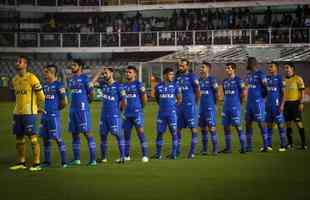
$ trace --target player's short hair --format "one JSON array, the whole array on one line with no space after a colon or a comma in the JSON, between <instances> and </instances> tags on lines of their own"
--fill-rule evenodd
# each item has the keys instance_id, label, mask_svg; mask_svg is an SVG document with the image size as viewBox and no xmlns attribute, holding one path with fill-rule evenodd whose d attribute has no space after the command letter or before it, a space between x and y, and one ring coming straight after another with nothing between
<instances>
[{"instance_id":1,"label":"player's short hair","mask_svg":"<svg viewBox=\"0 0 310 200\"><path fill-rule=\"evenodd\" d=\"M28 65L29 62L29 58L25 55L21 55L17 58L25 60Z\"/></svg>"},{"instance_id":2,"label":"player's short hair","mask_svg":"<svg viewBox=\"0 0 310 200\"><path fill-rule=\"evenodd\" d=\"M54 72L55 75L57 75L58 71L58 67L54 64L50 64L45 66L44 65L43 69L48 69L50 71Z\"/></svg>"},{"instance_id":3,"label":"player's short hair","mask_svg":"<svg viewBox=\"0 0 310 200\"><path fill-rule=\"evenodd\" d=\"M115 70L111 67L107 67L104 69L106 69L113 73L114 71Z\"/></svg>"},{"instance_id":4,"label":"player's short hair","mask_svg":"<svg viewBox=\"0 0 310 200\"><path fill-rule=\"evenodd\" d=\"M247 63L248 67L250 65L256 64L255 65L258 63L256 58L254 57L248 57Z\"/></svg>"},{"instance_id":5,"label":"player's short hair","mask_svg":"<svg viewBox=\"0 0 310 200\"><path fill-rule=\"evenodd\" d=\"M164 75L165 75L171 72L175 72L174 71L172 68L168 67L164 69L163 74Z\"/></svg>"},{"instance_id":6,"label":"player's short hair","mask_svg":"<svg viewBox=\"0 0 310 200\"><path fill-rule=\"evenodd\" d=\"M82 59L74 59L73 58L72 63L76 63L79 67L83 68L84 66L84 61L83 63Z\"/></svg>"},{"instance_id":7,"label":"player's short hair","mask_svg":"<svg viewBox=\"0 0 310 200\"><path fill-rule=\"evenodd\" d=\"M295 65L291 62L288 62L284 63L284 65L288 65L289 66L295 71Z\"/></svg>"},{"instance_id":8,"label":"player's short hair","mask_svg":"<svg viewBox=\"0 0 310 200\"><path fill-rule=\"evenodd\" d=\"M201 64L208 66L211 70L212 66L211 63L207 62L208 61L203 61L203 63Z\"/></svg>"},{"instance_id":9,"label":"player's short hair","mask_svg":"<svg viewBox=\"0 0 310 200\"><path fill-rule=\"evenodd\" d=\"M236 71L237 67L235 63L229 62L231 63L227 63L226 66L230 66L232 69Z\"/></svg>"},{"instance_id":10,"label":"player's short hair","mask_svg":"<svg viewBox=\"0 0 310 200\"><path fill-rule=\"evenodd\" d=\"M278 63L274 62L270 62L269 64L268 62L269 66L271 65L275 65L278 70L279 68L279 67Z\"/></svg>"},{"instance_id":11,"label":"player's short hair","mask_svg":"<svg viewBox=\"0 0 310 200\"><path fill-rule=\"evenodd\" d=\"M189 63L191 62L187 59L184 58L179 61L184 62L186 62L187 65L191 64Z\"/></svg>"},{"instance_id":12,"label":"player's short hair","mask_svg":"<svg viewBox=\"0 0 310 200\"><path fill-rule=\"evenodd\" d=\"M135 66L131 65L129 65L129 67L128 65L126 69L128 70L132 70L136 72L134 73L137 73L137 68Z\"/></svg>"}]
</instances>

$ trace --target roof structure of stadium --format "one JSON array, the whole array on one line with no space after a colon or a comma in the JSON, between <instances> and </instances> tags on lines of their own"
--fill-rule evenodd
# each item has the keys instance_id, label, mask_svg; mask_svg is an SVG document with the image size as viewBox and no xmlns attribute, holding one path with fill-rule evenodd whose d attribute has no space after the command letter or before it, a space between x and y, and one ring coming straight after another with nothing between
<instances>
[{"instance_id":1,"label":"roof structure of stadium","mask_svg":"<svg viewBox=\"0 0 310 200\"><path fill-rule=\"evenodd\" d=\"M266 63L274 61L279 62L286 62L290 61L297 62L310 62L310 47L306 46L294 47L272 47L268 46L256 47L233 47L229 46L223 47L217 47L195 46L193 47L189 47L184 49L150 61L148 62L153 63L174 63L180 59L187 59L195 63L199 63L205 61L213 63L225 63L229 62L244 63L247 61L248 57L256 57L258 61L262 63Z\"/></svg>"}]
</instances>

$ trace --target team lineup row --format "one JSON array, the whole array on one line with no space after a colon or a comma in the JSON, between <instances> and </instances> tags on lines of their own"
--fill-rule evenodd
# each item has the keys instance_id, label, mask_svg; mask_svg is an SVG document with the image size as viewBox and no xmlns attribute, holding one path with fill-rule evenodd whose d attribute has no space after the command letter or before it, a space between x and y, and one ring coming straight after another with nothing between
<instances>
[{"instance_id":1,"label":"team lineup row","mask_svg":"<svg viewBox=\"0 0 310 200\"><path fill-rule=\"evenodd\" d=\"M189 70L189 60L183 60L179 62L178 72L175 74L172 68L166 68L163 73L164 80L157 84L155 88L155 95L158 106L156 148L155 159L162 159L161 151L163 144L163 135L168 127L172 137L172 145L169 159L176 159L180 154L182 134L182 129L189 128L192 134L190 147L187 158L194 158L198 141L198 126L201 130L202 140L202 147L201 154L206 155L208 151L208 141L210 136L213 155L232 152L232 144L231 126L235 128L238 133L240 144L240 153L252 152L252 137L253 133L252 122L257 122L262 136L261 152L272 151L272 141L273 123L277 125L280 137L280 148L281 152L293 147L291 122L295 122L299 130L301 141L301 148L306 150L306 139L301 116L303 108L304 84L302 78L294 74L295 68L292 64L285 64L286 79L278 74L278 67L276 63L271 63L268 68L268 75L258 69L258 64L255 58L249 58L247 67L248 73L244 81L236 75L236 63L228 63L225 68L226 77L221 84L224 96L222 111L222 124L224 128L225 140L225 148L219 151L216 129L216 113L219 100L219 85L215 77L210 74L211 64L206 62L201 64L199 78ZM13 86L16 97L16 104L14 112L14 119L13 132L16 136L17 162L10 170L27 169L25 155L26 145L25 136L29 136L34 152L34 160L30 171L38 171L51 165L51 141L55 140L59 148L62 168L71 165L80 165L80 134L84 135L88 143L89 154L90 158L88 165L93 166L97 165L96 154L96 143L90 132L90 110L89 105L93 96L93 86L99 86L102 92L102 106L100 120L100 162L107 162L107 138L109 133L115 136L118 144L120 158L115 161L119 164L130 160L131 130L135 128L139 139L142 153L142 162L149 162L148 144L144 132L144 121L143 108L147 102L147 97L144 85L136 79L138 70L133 66L127 66L126 72L127 83L121 84L113 79L113 69L105 66L101 68L91 80L82 72L83 62L78 59L73 61L70 67L72 74L68 86L70 92L69 130L72 134L72 142L73 160L68 162L66 156L66 147L62 139L60 131L60 110L66 107L68 103L64 86L57 78L57 67L53 65L45 66L43 73L47 82L42 87L38 79L31 73L27 72L28 59L22 55L18 60L16 68L18 73L13 80ZM40 146L36 134L35 120L37 113L41 113L41 124L39 134L43 139L44 153L44 162L40 164ZM246 128L245 133L242 129L241 108L246 96L247 89L246 115L245 116Z\"/></svg>"}]
</instances>

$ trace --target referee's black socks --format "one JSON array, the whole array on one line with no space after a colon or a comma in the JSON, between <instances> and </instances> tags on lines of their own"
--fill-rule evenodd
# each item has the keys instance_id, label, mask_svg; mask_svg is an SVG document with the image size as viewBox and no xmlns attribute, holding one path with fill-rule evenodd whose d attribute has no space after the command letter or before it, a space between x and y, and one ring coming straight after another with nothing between
<instances>
[{"instance_id":1,"label":"referee's black socks","mask_svg":"<svg viewBox=\"0 0 310 200\"><path fill-rule=\"evenodd\" d=\"M305 130L304 128L299 128L299 132L301 140L301 143L302 147L305 147L306 145Z\"/></svg>"},{"instance_id":2,"label":"referee's black socks","mask_svg":"<svg viewBox=\"0 0 310 200\"><path fill-rule=\"evenodd\" d=\"M288 145L292 145L293 143L292 133L293 131L291 127L290 127L286 129L287 139Z\"/></svg>"}]
</instances>

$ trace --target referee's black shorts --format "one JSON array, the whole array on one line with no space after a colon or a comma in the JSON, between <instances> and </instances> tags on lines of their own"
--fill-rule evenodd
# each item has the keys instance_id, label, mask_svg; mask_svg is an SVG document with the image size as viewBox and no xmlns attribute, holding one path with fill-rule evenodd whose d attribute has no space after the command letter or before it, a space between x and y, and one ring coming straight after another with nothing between
<instances>
[{"instance_id":1,"label":"referee's black shorts","mask_svg":"<svg viewBox=\"0 0 310 200\"><path fill-rule=\"evenodd\" d=\"M286 122L293 121L298 122L302 120L302 114L299 110L299 107L300 101L285 101L284 108L284 117Z\"/></svg>"}]
</instances>

